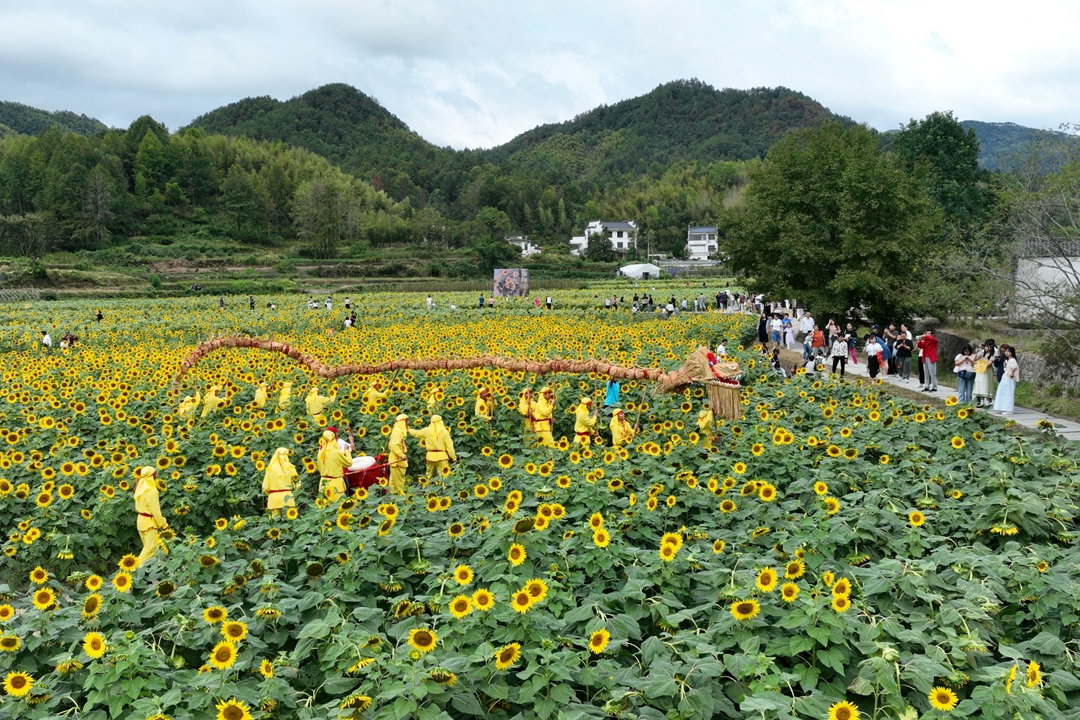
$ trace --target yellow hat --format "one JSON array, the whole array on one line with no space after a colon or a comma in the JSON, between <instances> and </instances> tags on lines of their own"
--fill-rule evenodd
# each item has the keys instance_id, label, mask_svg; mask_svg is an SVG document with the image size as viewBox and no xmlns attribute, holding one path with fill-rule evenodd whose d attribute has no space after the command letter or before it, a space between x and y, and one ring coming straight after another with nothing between
<instances>
[{"instance_id":1,"label":"yellow hat","mask_svg":"<svg viewBox=\"0 0 1080 720\"><path fill-rule=\"evenodd\" d=\"M430 417L430 421L433 423L441 423L443 420L441 416L442 415L435 414Z\"/></svg>"},{"instance_id":2,"label":"yellow hat","mask_svg":"<svg viewBox=\"0 0 1080 720\"><path fill-rule=\"evenodd\" d=\"M398 421L404 421L408 420L408 415L403 413L397 416L395 420Z\"/></svg>"},{"instance_id":3,"label":"yellow hat","mask_svg":"<svg viewBox=\"0 0 1080 720\"><path fill-rule=\"evenodd\" d=\"M140 478L153 477L156 473L156 469L151 466L144 466L139 468L136 475Z\"/></svg>"}]
</instances>

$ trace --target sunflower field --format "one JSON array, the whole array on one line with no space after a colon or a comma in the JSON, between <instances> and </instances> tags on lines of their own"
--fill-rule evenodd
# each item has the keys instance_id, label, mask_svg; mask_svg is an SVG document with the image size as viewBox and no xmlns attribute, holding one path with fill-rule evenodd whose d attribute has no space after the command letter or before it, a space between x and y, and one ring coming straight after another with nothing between
<instances>
[{"instance_id":1,"label":"sunflower field","mask_svg":"<svg viewBox=\"0 0 1080 720\"><path fill-rule=\"evenodd\" d=\"M671 320L596 307L593 291L559 291L555 311L538 310L522 299L482 312L471 295L440 295L432 311L417 294L365 294L355 329L342 329L339 311L313 311L296 298L258 298L255 311L202 298L0 305L3 385L0 390L0 719L495 718L750 718L771 719L1080 718L1077 448L1048 434L1027 434L965 406L934 408L891 397L877 386L809 374L779 380L747 343L755 318L723 313L682 314ZM604 415L598 440L586 448L575 443L573 408L584 395L603 405L605 376L538 376L488 369L380 375L387 398L370 395L371 377L315 378L286 356L241 348L209 354L172 389L181 362L197 343L224 334L285 341L329 365L433 357L597 358L628 366L677 368L694 348L723 339L742 368L744 418L700 433L697 414L708 401L700 386L665 396L639 381L622 384L622 407L642 431L627 448L611 448ZM392 496L378 485L331 503L317 497L315 458L322 425L351 426L358 451L379 454L399 411L418 429L436 412L451 430L459 458L445 475L424 478L424 450L411 438L408 493ZM139 567L132 474L146 464L158 469L162 510L170 522L156 558ZM520 390L548 385L556 392L555 448L534 447L525 439L516 403ZM289 448L303 483L295 510L269 517L260 483L276 448ZM42 351L36 344L42 330L80 335L75 350ZM479 388L491 388L498 406L490 426L473 415ZM302 399L312 387L333 398L324 418L309 417ZM219 402L179 415L182 398L214 388ZM254 402L260 383L270 395L264 407ZM292 399L278 403L287 382Z\"/></svg>"}]
</instances>

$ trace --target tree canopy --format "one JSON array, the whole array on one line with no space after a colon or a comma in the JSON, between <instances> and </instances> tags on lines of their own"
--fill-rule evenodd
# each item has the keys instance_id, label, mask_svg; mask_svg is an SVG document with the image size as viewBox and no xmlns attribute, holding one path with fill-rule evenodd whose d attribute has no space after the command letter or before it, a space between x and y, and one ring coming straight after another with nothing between
<instances>
[{"instance_id":1,"label":"tree canopy","mask_svg":"<svg viewBox=\"0 0 1080 720\"><path fill-rule=\"evenodd\" d=\"M906 291L917 283L923 262L939 239L940 212L922 184L904 170L899 161L882 151L878 134L866 127L830 123L785 137L771 148L765 160L751 175L744 208L732 215L724 247L734 268L750 276L752 289L780 298L795 297L821 317L856 318L864 314L878 321L907 316L914 308L914 298Z\"/></svg>"}]
</instances>

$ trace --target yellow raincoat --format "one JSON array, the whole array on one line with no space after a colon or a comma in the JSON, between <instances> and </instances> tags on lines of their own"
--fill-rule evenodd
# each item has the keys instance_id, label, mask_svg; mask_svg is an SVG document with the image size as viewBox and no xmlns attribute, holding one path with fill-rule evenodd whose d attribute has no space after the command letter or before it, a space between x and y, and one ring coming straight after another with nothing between
<instances>
[{"instance_id":1,"label":"yellow raincoat","mask_svg":"<svg viewBox=\"0 0 1080 720\"><path fill-rule=\"evenodd\" d=\"M321 475L320 492L332 502L345 493L344 471L352 465L352 459L350 453L341 450L338 445L336 436L331 431L324 431L320 439L320 449L317 456L317 465Z\"/></svg>"},{"instance_id":2,"label":"yellow raincoat","mask_svg":"<svg viewBox=\"0 0 1080 720\"><path fill-rule=\"evenodd\" d=\"M623 410L618 410L613 417L609 426L612 436L612 443L614 447L619 447L627 445L632 442L636 434L634 428L626 421Z\"/></svg>"},{"instance_id":3,"label":"yellow raincoat","mask_svg":"<svg viewBox=\"0 0 1080 720\"><path fill-rule=\"evenodd\" d=\"M224 406L226 399L217 395L221 390L221 385L213 385L203 399L203 409L200 417L205 417L211 413L219 410Z\"/></svg>"},{"instance_id":4,"label":"yellow raincoat","mask_svg":"<svg viewBox=\"0 0 1080 720\"><path fill-rule=\"evenodd\" d=\"M555 445L552 434L553 426L553 417L555 410L555 403L552 391L549 387L543 387L540 392L540 397L533 401L531 415L533 427L538 444L553 448Z\"/></svg>"},{"instance_id":5,"label":"yellow raincoat","mask_svg":"<svg viewBox=\"0 0 1080 720\"><path fill-rule=\"evenodd\" d=\"M700 441L704 443L704 447L712 447L712 442L714 419L714 415L710 408L704 408L699 412L697 424L701 438Z\"/></svg>"},{"instance_id":6,"label":"yellow raincoat","mask_svg":"<svg viewBox=\"0 0 1080 720\"><path fill-rule=\"evenodd\" d=\"M592 402L590 398L582 397L575 411L575 441L587 447L591 444L591 436L595 431L598 421L598 417L596 413L590 412Z\"/></svg>"},{"instance_id":7,"label":"yellow raincoat","mask_svg":"<svg viewBox=\"0 0 1080 720\"><path fill-rule=\"evenodd\" d=\"M411 436L421 439L426 449L426 472L429 479L433 478L445 467L449 467L449 461L456 461L456 454L451 436L440 415L432 415L429 425L421 430L408 430Z\"/></svg>"},{"instance_id":8,"label":"yellow raincoat","mask_svg":"<svg viewBox=\"0 0 1080 720\"><path fill-rule=\"evenodd\" d=\"M317 421L323 418L323 412L326 406L335 400L337 396L335 393L328 397L319 394L317 386L313 386L306 397L305 402L307 412Z\"/></svg>"},{"instance_id":9,"label":"yellow raincoat","mask_svg":"<svg viewBox=\"0 0 1080 720\"><path fill-rule=\"evenodd\" d=\"M405 473L408 465L406 439L408 432L408 415L402 414L397 416L389 438L388 447L388 462L390 466L389 485L392 492L396 494L403 494L405 485Z\"/></svg>"},{"instance_id":10,"label":"yellow raincoat","mask_svg":"<svg viewBox=\"0 0 1080 720\"><path fill-rule=\"evenodd\" d=\"M178 417L186 417L193 416L195 412L202 400L201 393L196 388L195 396L186 396L180 403L177 413Z\"/></svg>"},{"instance_id":11,"label":"yellow raincoat","mask_svg":"<svg viewBox=\"0 0 1080 720\"><path fill-rule=\"evenodd\" d=\"M367 390L362 394L362 400L365 406L373 407L379 404L388 398L391 394L391 390L381 392L378 388L378 382L372 382Z\"/></svg>"},{"instance_id":12,"label":"yellow raincoat","mask_svg":"<svg viewBox=\"0 0 1080 720\"><path fill-rule=\"evenodd\" d=\"M485 390L478 395L474 408L474 415L477 420L489 423L493 420L494 404L491 399L490 392Z\"/></svg>"},{"instance_id":13,"label":"yellow raincoat","mask_svg":"<svg viewBox=\"0 0 1080 720\"><path fill-rule=\"evenodd\" d=\"M254 403L255 407L260 408L264 408L268 400L268 393L266 384L264 383L259 385L255 392Z\"/></svg>"},{"instance_id":14,"label":"yellow raincoat","mask_svg":"<svg viewBox=\"0 0 1080 720\"><path fill-rule=\"evenodd\" d=\"M530 434L534 432L534 427L532 417L532 396L530 388L519 393L517 406L517 410L524 420L524 430L525 440L528 441Z\"/></svg>"},{"instance_id":15,"label":"yellow raincoat","mask_svg":"<svg viewBox=\"0 0 1080 720\"><path fill-rule=\"evenodd\" d=\"M291 463L288 458L291 451L285 448L278 448L275 452L266 469L262 486L262 490L267 496L267 508L272 516L280 517L282 507L295 507L295 502L293 493L299 490L299 478L297 470Z\"/></svg>"},{"instance_id":16,"label":"yellow raincoat","mask_svg":"<svg viewBox=\"0 0 1080 720\"><path fill-rule=\"evenodd\" d=\"M278 409L283 410L287 409L291 402L292 396L292 392L293 382L285 382L280 390L278 402Z\"/></svg>"},{"instance_id":17,"label":"yellow raincoat","mask_svg":"<svg viewBox=\"0 0 1080 720\"><path fill-rule=\"evenodd\" d=\"M137 520L137 529L143 542L143 548L138 560L138 565L142 564L155 556L158 550L157 539L159 532L168 528L168 524L161 512L159 501L159 494L156 477L156 472L153 467L145 466L138 471L138 478L134 492L135 509L138 515Z\"/></svg>"}]
</instances>

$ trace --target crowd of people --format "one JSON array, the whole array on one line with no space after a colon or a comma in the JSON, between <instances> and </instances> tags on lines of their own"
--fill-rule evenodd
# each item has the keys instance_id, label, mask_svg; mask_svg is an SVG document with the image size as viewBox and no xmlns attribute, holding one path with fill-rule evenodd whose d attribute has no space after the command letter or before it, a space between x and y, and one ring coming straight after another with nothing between
<instances>
[{"instance_id":1,"label":"crowd of people","mask_svg":"<svg viewBox=\"0 0 1080 720\"><path fill-rule=\"evenodd\" d=\"M800 341L802 346L801 366L831 364L831 374L844 378L848 363L858 364L860 341L870 378L894 376L902 383L911 383L913 362L918 375L919 391L932 394L938 392L939 339L934 328L916 336L906 324L872 325L861 339L850 322L843 329L831 318L822 329L810 312L794 311L798 319L792 320L792 302L764 304L758 308L757 337L774 371L784 375L795 372L797 365L785 371L780 356L780 347L791 351ZM998 346L992 338L975 348L966 344L953 359L953 369L957 382L957 396L960 403L993 410L1007 416L1014 412L1016 384L1019 380L1019 366L1014 348L1006 344Z\"/></svg>"}]
</instances>

